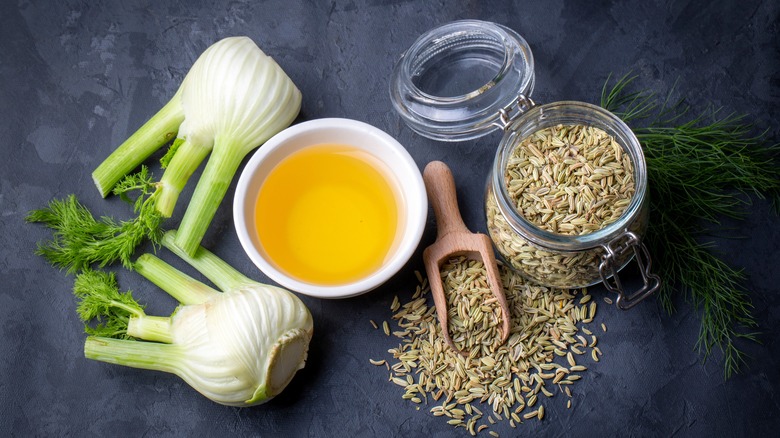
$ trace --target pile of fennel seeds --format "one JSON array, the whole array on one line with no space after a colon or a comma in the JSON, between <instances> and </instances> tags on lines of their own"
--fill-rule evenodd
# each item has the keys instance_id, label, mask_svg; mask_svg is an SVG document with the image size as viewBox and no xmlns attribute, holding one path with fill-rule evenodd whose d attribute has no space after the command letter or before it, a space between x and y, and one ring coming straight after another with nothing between
<instances>
[{"instance_id":1,"label":"pile of fennel seeds","mask_svg":"<svg viewBox=\"0 0 780 438\"><path fill-rule=\"evenodd\" d=\"M502 266L502 279L512 319L509 339L502 346L499 342L500 312L487 285L486 271L480 262L457 258L442 266L442 277L448 298L449 330L457 347L467 352L467 356L454 351L444 342L433 304L429 306L429 287L426 279L419 275L420 283L409 302L402 304L396 296L391 306L398 330L392 331L387 321L382 324L385 333L401 340L399 347L388 350L392 357L390 361L370 359L371 364L386 367L390 373L389 380L404 389L403 398L416 404L430 406L431 415L446 418L447 423L457 428L464 428L473 436L501 421L508 421L512 428L526 421L545 418L545 401L559 393L567 397L567 408L571 407L572 387L588 368L581 363L597 361L601 355L596 336L585 326L593 322L598 307L586 290L576 291L552 289L531 284ZM488 430L491 435L497 436L497 432Z\"/></svg>"}]
</instances>

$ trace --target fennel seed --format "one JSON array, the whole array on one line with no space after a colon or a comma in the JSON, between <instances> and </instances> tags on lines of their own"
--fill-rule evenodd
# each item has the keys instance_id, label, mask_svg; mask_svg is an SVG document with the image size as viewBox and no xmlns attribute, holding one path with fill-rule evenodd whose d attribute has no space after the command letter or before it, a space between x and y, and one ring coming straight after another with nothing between
<instances>
[{"instance_id":1,"label":"fennel seed","mask_svg":"<svg viewBox=\"0 0 780 438\"><path fill-rule=\"evenodd\" d=\"M465 356L453 350L444 342L426 278L422 279L411 298L405 301L400 295L398 310L391 316L400 329L391 333L401 343L388 351L395 362L391 367L391 381L406 389L402 398L418 405L431 405L428 412L435 417L443 417L455 427L462 427L477 433L503 421L522 424L521 412L527 407L538 406L530 419L545 415L538 396L554 397L554 393L547 389L551 383L566 392L574 380L566 380L570 370L559 362L574 358L571 348L588 348L579 334L582 316L590 317L590 299L580 302L587 292L554 289L531 284L518 275L502 266L500 270L511 318L509 338L503 345L499 340L500 312L487 286L486 272L482 263L459 257L448 261L442 267L441 277L447 297L451 336L467 352ZM584 369L575 364L566 364L576 370Z\"/></svg>"}]
</instances>

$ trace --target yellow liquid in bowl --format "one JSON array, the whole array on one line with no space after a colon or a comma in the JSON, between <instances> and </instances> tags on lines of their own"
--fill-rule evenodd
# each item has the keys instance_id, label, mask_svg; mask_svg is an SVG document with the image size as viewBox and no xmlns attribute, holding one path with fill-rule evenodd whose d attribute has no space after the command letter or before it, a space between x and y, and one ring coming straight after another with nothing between
<instances>
[{"instance_id":1,"label":"yellow liquid in bowl","mask_svg":"<svg viewBox=\"0 0 780 438\"><path fill-rule=\"evenodd\" d=\"M395 241L399 222L399 209L395 186L389 179L389 172L383 169L385 165L368 153L347 145L324 144L307 147L287 157L274 167L260 188L255 209L256 228L263 250L277 268L300 281L322 285L344 284L361 279L380 268L392 249Z\"/></svg>"}]
</instances>

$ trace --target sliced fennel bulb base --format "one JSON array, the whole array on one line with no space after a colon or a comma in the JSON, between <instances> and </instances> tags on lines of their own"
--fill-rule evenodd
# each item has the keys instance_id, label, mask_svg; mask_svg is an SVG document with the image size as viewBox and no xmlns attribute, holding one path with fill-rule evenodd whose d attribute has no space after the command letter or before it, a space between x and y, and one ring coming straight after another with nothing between
<instances>
[{"instance_id":1,"label":"sliced fennel bulb base","mask_svg":"<svg viewBox=\"0 0 780 438\"><path fill-rule=\"evenodd\" d=\"M272 349L267 370L266 384L258 389L250 400L245 401L250 405L261 402L265 399L278 395L292 380L296 372L304 367L307 357L308 347L311 334L301 329L293 329L284 334L277 342Z\"/></svg>"}]
</instances>

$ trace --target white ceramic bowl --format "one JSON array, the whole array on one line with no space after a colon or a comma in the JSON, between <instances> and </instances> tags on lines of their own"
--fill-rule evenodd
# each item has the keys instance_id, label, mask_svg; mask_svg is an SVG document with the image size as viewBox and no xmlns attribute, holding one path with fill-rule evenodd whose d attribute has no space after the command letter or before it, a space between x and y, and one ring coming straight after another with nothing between
<instances>
[{"instance_id":1,"label":"white ceramic bowl","mask_svg":"<svg viewBox=\"0 0 780 438\"><path fill-rule=\"evenodd\" d=\"M234 223L241 245L254 264L271 279L285 288L314 297L325 298L346 298L362 294L380 286L400 270L414 253L422 237L427 217L428 203L424 184L418 167L405 148L393 138L378 128L359 121L337 118L327 118L304 122L285 129L270 139L256 151L244 168L238 182L233 205ZM378 270L359 280L341 285L321 285L304 282L290 276L276 267L263 250L257 234L254 217L256 200L261 186L271 170L286 157L303 148L319 144L344 144L359 148L370 153L385 163L394 176L400 188L399 210L402 215L399 225L399 240L385 262Z\"/></svg>"}]
</instances>

